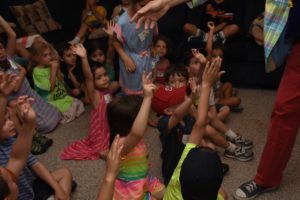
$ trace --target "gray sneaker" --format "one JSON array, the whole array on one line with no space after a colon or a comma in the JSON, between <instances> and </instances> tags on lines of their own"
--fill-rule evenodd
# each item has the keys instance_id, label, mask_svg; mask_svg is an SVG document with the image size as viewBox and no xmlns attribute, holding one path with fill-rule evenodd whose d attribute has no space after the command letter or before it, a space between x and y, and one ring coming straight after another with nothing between
<instances>
[{"instance_id":1,"label":"gray sneaker","mask_svg":"<svg viewBox=\"0 0 300 200\"><path fill-rule=\"evenodd\" d=\"M237 147L233 152L231 152L227 150L225 150L224 155L225 157L234 159L242 162L246 162L252 160L253 158L253 152L250 150L248 150L242 146Z\"/></svg>"},{"instance_id":2,"label":"gray sneaker","mask_svg":"<svg viewBox=\"0 0 300 200\"><path fill-rule=\"evenodd\" d=\"M253 148L253 142L250 140L246 139L240 135L237 136L237 137L233 139L227 138L229 141L237 145L238 146L240 146L245 147L243 148L249 150Z\"/></svg>"}]
</instances>

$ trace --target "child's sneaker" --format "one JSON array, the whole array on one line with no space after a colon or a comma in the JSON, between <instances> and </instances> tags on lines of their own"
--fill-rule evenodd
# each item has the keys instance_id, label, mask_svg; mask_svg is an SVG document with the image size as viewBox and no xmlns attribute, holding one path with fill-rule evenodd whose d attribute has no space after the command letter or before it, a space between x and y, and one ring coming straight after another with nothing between
<instances>
[{"instance_id":1,"label":"child's sneaker","mask_svg":"<svg viewBox=\"0 0 300 200\"><path fill-rule=\"evenodd\" d=\"M34 155L38 155L42 154L46 152L48 148L44 146L43 146L34 140L33 140L31 148L31 153Z\"/></svg>"},{"instance_id":2,"label":"child's sneaker","mask_svg":"<svg viewBox=\"0 0 300 200\"><path fill-rule=\"evenodd\" d=\"M270 188L261 186L256 184L257 183L253 180L251 180L241 185L233 194L234 199L239 200L246 200L253 199L259 195L259 194L273 190L275 190L278 188L276 187L272 187Z\"/></svg>"},{"instance_id":3,"label":"child's sneaker","mask_svg":"<svg viewBox=\"0 0 300 200\"><path fill-rule=\"evenodd\" d=\"M238 146L242 146L243 148L248 150L253 148L253 142L250 140L244 138L240 135L237 136L237 137L233 139L229 138L227 139L231 142L237 145Z\"/></svg>"},{"instance_id":4,"label":"child's sneaker","mask_svg":"<svg viewBox=\"0 0 300 200\"><path fill-rule=\"evenodd\" d=\"M245 147L240 146L238 147L232 152L231 152L227 150L225 150L224 155L225 157L235 159L240 161L245 162L249 161L253 159L253 152L244 148Z\"/></svg>"},{"instance_id":5,"label":"child's sneaker","mask_svg":"<svg viewBox=\"0 0 300 200\"><path fill-rule=\"evenodd\" d=\"M46 138L48 137L42 135L38 133L36 133L33 138L33 141L35 141L41 145L42 146L46 148L50 147L53 143L53 140L49 138Z\"/></svg>"}]
</instances>

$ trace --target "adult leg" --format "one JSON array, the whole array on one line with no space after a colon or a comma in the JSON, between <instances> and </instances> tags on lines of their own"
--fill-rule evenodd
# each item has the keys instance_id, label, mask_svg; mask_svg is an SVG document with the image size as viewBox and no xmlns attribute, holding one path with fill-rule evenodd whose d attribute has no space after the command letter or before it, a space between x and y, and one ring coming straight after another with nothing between
<instances>
[{"instance_id":1,"label":"adult leg","mask_svg":"<svg viewBox=\"0 0 300 200\"><path fill-rule=\"evenodd\" d=\"M288 58L285 71L281 81L279 89L278 88L275 104L272 113L268 134L267 141L263 151L255 180L255 182L259 185L267 187L278 187L281 181L283 172L291 155L300 122L300 58L300 42L294 44L291 52Z\"/></svg>"},{"instance_id":2,"label":"adult leg","mask_svg":"<svg viewBox=\"0 0 300 200\"><path fill-rule=\"evenodd\" d=\"M274 107L273 108L271 119L268 132L267 141L265 145L255 179L247 182L243 184L237 189L233 195L237 199L243 199L243 200L255 198L259 194L278 187L281 182L283 172L291 155L300 122L300 84L299 80L300 76L300 42L295 42L288 57L286 66L277 94Z\"/></svg>"}]
</instances>

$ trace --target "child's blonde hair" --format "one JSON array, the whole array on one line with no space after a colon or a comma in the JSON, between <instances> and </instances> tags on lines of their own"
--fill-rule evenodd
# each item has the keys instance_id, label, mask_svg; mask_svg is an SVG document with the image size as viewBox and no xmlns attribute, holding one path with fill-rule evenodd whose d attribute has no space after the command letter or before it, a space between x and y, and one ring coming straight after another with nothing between
<instances>
[{"instance_id":1,"label":"child's blonde hair","mask_svg":"<svg viewBox=\"0 0 300 200\"><path fill-rule=\"evenodd\" d=\"M41 41L36 41L38 42L34 42L30 49L31 57L28 69L28 71L32 71L34 67L38 64L35 59L36 56L40 56L45 50L49 49L51 50L51 54L52 60L58 60L59 58L57 51L54 48L50 43Z\"/></svg>"}]
</instances>

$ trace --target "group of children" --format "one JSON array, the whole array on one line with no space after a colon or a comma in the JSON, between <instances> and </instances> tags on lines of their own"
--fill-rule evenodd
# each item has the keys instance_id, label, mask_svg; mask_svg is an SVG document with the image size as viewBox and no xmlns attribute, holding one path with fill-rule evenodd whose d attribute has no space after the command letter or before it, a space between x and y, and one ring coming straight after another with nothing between
<instances>
[{"instance_id":1,"label":"group of children","mask_svg":"<svg viewBox=\"0 0 300 200\"><path fill-rule=\"evenodd\" d=\"M67 199L76 186L69 169L65 168L51 172L29 152L30 147L33 154L44 153L53 142L42 134L52 132L58 124L71 122L80 116L85 110L84 103L91 106L88 136L66 147L61 154L61 159L88 160L105 159L108 167L101 186L98 199L213 199L227 199L226 193L221 186L225 168L216 152L216 146L225 149L224 156L241 161L248 161L253 158L252 141L246 139L226 126L223 121L230 114L230 109L238 107L241 102L235 93L230 83L215 83L220 80L223 51L219 48L213 48L213 44L217 37L213 21L207 24L209 30L207 34L205 54L194 48L187 52L183 64L172 64L168 58L170 50L170 41L164 36L157 34L157 28L152 29L136 28L130 19L148 0L124 0L114 11L113 21L106 22L106 16L100 23L106 24L102 30L108 38L108 48L103 47L102 43L91 40L84 45L80 42L83 36L79 32L72 42L53 46L42 38L35 37L29 49L23 49L29 56L27 70L15 61L17 55L16 35L7 22L0 15L0 25L7 36L7 42L0 41L0 146L1 160L0 186L2 199L16 195L17 187L19 191L19 199ZM158 115L157 125L162 146L162 172L164 184L148 174L149 167L147 147L143 140L149 121L149 116L153 111ZM87 23L87 16L96 15L94 20L99 20L99 15L107 13L88 0L87 9L83 23ZM119 79L116 75L111 55L116 51L119 57ZM88 24L83 24L81 28L87 30ZM22 148L16 143L27 143ZM17 168L12 167L12 162L17 162ZM32 80L33 89L30 84Z\"/></svg>"}]
</instances>

